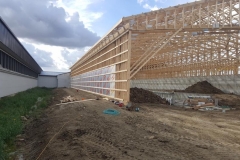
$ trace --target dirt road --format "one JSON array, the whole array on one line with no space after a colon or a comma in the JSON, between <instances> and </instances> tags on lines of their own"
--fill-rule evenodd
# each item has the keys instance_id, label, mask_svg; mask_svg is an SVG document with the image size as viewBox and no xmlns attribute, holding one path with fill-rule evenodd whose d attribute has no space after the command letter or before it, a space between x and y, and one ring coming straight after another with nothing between
<instances>
[{"instance_id":1,"label":"dirt road","mask_svg":"<svg viewBox=\"0 0 240 160\"><path fill-rule=\"evenodd\" d=\"M28 124L25 130L24 139L25 137L25 143L21 145L24 155L24 159L31 160L35 159L41 154L39 159L44 160L80 160L90 159L97 160L102 159L129 160L133 159L146 160L174 159L192 160L196 159L217 160L240 160L240 111L230 111L225 113L219 112L205 112L186 110L180 108L155 104L141 104L140 108L140 112L130 112L118 107L112 103L104 100L97 100L58 106L54 105L64 96L71 95L80 99L83 98L88 99L95 98L96 96L71 89L59 89L55 91L54 104L44 111L42 116ZM103 110L109 108L116 109L121 112L119 116L112 116L103 114ZM43 148L48 144L45 151ZM47 143L52 139L49 144Z\"/></svg>"}]
</instances>

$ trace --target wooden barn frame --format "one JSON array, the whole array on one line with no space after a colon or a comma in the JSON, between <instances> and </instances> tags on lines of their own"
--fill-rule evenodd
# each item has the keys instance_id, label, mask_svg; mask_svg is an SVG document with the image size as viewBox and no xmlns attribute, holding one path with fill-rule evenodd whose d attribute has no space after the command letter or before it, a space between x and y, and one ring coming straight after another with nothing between
<instances>
[{"instance_id":1,"label":"wooden barn frame","mask_svg":"<svg viewBox=\"0 0 240 160\"><path fill-rule=\"evenodd\" d=\"M182 77L199 76L226 75L234 75L239 74L239 63L240 19L240 0L203 0L145 13L122 18L105 36L101 39L79 60L71 67L72 88L80 89L89 92L117 99L122 100L126 103L129 101L130 93L130 80L134 79L144 79ZM106 67L113 66L116 67L108 73ZM103 78L111 74L113 78L109 79ZM106 91L113 91L115 94L106 94ZM105 68L102 73L97 73L101 68ZM93 77L95 72L98 76L98 79ZM95 83L101 83L100 87ZM108 87L114 83L114 87Z\"/></svg>"}]
</instances>

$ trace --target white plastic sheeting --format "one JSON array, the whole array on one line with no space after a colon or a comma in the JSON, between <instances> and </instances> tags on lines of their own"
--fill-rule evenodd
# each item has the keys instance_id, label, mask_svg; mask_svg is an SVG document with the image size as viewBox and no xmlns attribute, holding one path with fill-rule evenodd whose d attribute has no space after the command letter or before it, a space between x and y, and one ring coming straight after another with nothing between
<instances>
[{"instance_id":1,"label":"white plastic sheeting","mask_svg":"<svg viewBox=\"0 0 240 160\"><path fill-rule=\"evenodd\" d=\"M116 66L114 65L111 66L110 66L102 68L88 72L85 73L71 78L71 87L83 90L100 94L115 98L115 78Z\"/></svg>"}]
</instances>

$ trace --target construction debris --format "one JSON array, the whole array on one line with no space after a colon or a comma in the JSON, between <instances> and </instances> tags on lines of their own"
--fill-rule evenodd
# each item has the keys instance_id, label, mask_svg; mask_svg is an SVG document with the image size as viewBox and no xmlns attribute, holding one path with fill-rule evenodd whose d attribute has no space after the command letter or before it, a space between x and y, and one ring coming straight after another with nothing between
<instances>
[{"instance_id":1,"label":"construction debris","mask_svg":"<svg viewBox=\"0 0 240 160\"><path fill-rule=\"evenodd\" d=\"M185 106L186 106L186 105L191 107L189 108L196 110L208 108L215 107L215 104L214 106L213 101L210 96L189 96L189 98L188 99L184 101L183 105Z\"/></svg>"},{"instance_id":2,"label":"construction debris","mask_svg":"<svg viewBox=\"0 0 240 160\"><path fill-rule=\"evenodd\" d=\"M134 111L139 112L140 108L138 107L134 104L130 102L126 105L126 110L130 111Z\"/></svg>"},{"instance_id":3,"label":"construction debris","mask_svg":"<svg viewBox=\"0 0 240 160\"><path fill-rule=\"evenodd\" d=\"M57 104L56 103L57 107L59 105L65 105L75 103L79 103L89 101L93 101L97 99L86 99L88 100L84 100L76 101L68 102Z\"/></svg>"},{"instance_id":4,"label":"construction debris","mask_svg":"<svg viewBox=\"0 0 240 160\"><path fill-rule=\"evenodd\" d=\"M77 101L78 100L74 97L71 97L70 95L66 97L63 97L63 100L60 100L61 103L64 103Z\"/></svg>"},{"instance_id":5,"label":"construction debris","mask_svg":"<svg viewBox=\"0 0 240 160\"><path fill-rule=\"evenodd\" d=\"M193 97L195 96L189 96L187 100L185 100L183 104L184 106L187 105L192 107L197 105L200 106L210 103L213 103L213 101L210 96L206 97L207 96L199 96Z\"/></svg>"},{"instance_id":6,"label":"construction debris","mask_svg":"<svg viewBox=\"0 0 240 160\"><path fill-rule=\"evenodd\" d=\"M109 98L103 98L103 100L105 100L109 101Z\"/></svg>"},{"instance_id":7,"label":"construction debris","mask_svg":"<svg viewBox=\"0 0 240 160\"><path fill-rule=\"evenodd\" d=\"M27 118L25 116L21 116L21 120L23 121L27 121Z\"/></svg>"},{"instance_id":8,"label":"construction debris","mask_svg":"<svg viewBox=\"0 0 240 160\"><path fill-rule=\"evenodd\" d=\"M237 108L231 108L228 106L219 106L218 103L218 99L213 100L210 96L188 96L190 97L186 100L185 100L183 104L186 109L192 109L202 111L206 111L219 110L223 112L227 111L225 110L230 110L230 109L234 110Z\"/></svg>"}]
</instances>

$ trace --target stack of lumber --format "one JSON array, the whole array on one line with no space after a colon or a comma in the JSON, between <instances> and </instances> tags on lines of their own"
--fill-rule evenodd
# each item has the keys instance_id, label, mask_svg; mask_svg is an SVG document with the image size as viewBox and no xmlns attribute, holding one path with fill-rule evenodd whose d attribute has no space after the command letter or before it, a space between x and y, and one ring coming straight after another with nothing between
<instances>
[{"instance_id":1,"label":"stack of lumber","mask_svg":"<svg viewBox=\"0 0 240 160\"><path fill-rule=\"evenodd\" d=\"M203 109L210 108L215 108L214 104L212 103L207 103L205 104L197 105L192 108L195 110Z\"/></svg>"},{"instance_id":2,"label":"stack of lumber","mask_svg":"<svg viewBox=\"0 0 240 160\"><path fill-rule=\"evenodd\" d=\"M213 104L213 100L208 98L193 98L191 99L187 99L187 103L192 109L197 110L202 109L213 108L216 106Z\"/></svg>"}]
</instances>

